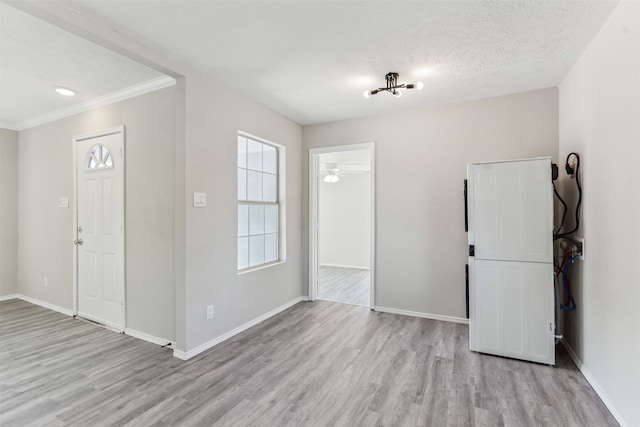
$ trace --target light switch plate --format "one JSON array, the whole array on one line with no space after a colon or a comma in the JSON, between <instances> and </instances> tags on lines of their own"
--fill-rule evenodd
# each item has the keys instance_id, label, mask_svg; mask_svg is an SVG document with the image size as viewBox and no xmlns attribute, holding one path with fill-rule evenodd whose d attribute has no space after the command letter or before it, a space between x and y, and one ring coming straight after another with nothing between
<instances>
[{"instance_id":1,"label":"light switch plate","mask_svg":"<svg viewBox=\"0 0 640 427\"><path fill-rule=\"evenodd\" d=\"M58 199L58 203L57 207L60 208L69 208L69 198L67 197L61 197Z\"/></svg>"},{"instance_id":2,"label":"light switch plate","mask_svg":"<svg viewBox=\"0 0 640 427\"><path fill-rule=\"evenodd\" d=\"M206 193L196 192L194 192L193 202L193 206L196 207L205 207L206 205Z\"/></svg>"}]
</instances>

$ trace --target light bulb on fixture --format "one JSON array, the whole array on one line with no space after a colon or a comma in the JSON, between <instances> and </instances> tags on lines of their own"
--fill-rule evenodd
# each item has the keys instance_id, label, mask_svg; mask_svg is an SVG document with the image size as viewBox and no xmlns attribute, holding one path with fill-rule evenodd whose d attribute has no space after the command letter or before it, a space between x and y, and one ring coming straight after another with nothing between
<instances>
[{"instance_id":1,"label":"light bulb on fixture","mask_svg":"<svg viewBox=\"0 0 640 427\"><path fill-rule=\"evenodd\" d=\"M323 180L323 181L327 183L335 183L339 181L339 177L336 175L332 173L327 174Z\"/></svg>"},{"instance_id":2,"label":"light bulb on fixture","mask_svg":"<svg viewBox=\"0 0 640 427\"><path fill-rule=\"evenodd\" d=\"M363 95L365 98L369 98L370 96L370 92L369 90L365 90Z\"/></svg>"},{"instance_id":3,"label":"light bulb on fixture","mask_svg":"<svg viewBox=\"0 0 640 427\"><path fill-rule=\"evenodd\" d=\"M396 89L393 93L394 96L397 97L401 97L402 93L401 91L397 90Z\"/></svg>"},{"instance_id":4,"label":"light bulb on fixture","mask_svg":"<svg viewBox=\"0 0 640 427\"><path fill-rule=\"evenodd\" d=\"M416 85L416 89L421 90L424 88L424 83L422 82L417 82Z\"/></svg>"},{"instance_id":5,"label":"light bulb on fixture","mask_svg":"<svg viewBox=\"0 0 640 427\"><path fill-rule=\"evenodd\" d=\"M75 95L75 92L69 89L63 87L59 87L55 89L56 92L61 95L70 97Z\"/></svg>"}]
</instances>

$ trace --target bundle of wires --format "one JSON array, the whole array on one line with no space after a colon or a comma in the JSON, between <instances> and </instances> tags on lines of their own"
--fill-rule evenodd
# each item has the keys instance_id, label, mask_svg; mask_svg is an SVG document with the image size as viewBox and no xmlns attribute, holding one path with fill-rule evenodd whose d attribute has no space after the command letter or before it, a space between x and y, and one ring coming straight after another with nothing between
<instances>
[{"instance_id":1,"label":"bundle of wires","mask_svg":"<svg viewBox=\"0 0 640 427\"><path fill-rule=\"evenodd\" d=\"M577 153L572 152L567 155L565 166L566 173L575 177L578 194L578 198L575 211L575 223L573 229L563 232L562 231L568 210L567 205L558 192L554 183L553 186L554 193L563 206L563 212L561 222L559 227L554 233L553 240L563 239L567 241L576 248L580 248L579 243L574 240L571 236L579 229L580 223L580 211L582 196L582 191L579 174L580 164L580 158ZM568 251L564 256L562 261L556 270L556 276L560 276L566 295L566 299L564 303L560 302L559 307L567 311L572 311L576 309L576 304L571 291L571 286L567 274L568 269L581 254L573 251ZM570 164L571 157L575 157L575 167Z\"/></svg>"},{"instance_id":2,"label":"bundle of wires","mask_svg":"<svg viewBox=\"0 0 640 427\"><path fill-rule=\"evenodd\" d=\"M569 280L567 276L567 271L569 267L581 254L575 254L570 251L565 254L562 261L556 270L556 276L561 275L561 278L566 296L565 304L561 303L559 304L561 308L567 311L572 311L576 309L576 304L571 291L571 286Z\"/></svg>"},{"instance_id":3,"label":"bundle of wires","mask_svg":"<svg viewBox=\"0 0 640 427\"><path fill-rule=\"evenodd\" d=\"M567 232L560 233L563 227L567 212L567 206L565 202L559 194L553 182L553 187L554 193L563 206L563 212L560 226L554 234L554 241L560 238L569 236L577 231L580 225L580 211L582 196L582 192L579 173L580 165L580 158L578 154L574 152L568 154L566 160L565 169L568 174L575 176L578 193L578 198L575 213L575 221L574 228ZM568 163L573 155L576 160L575 168Z\"/></svg>"}]
</instances>

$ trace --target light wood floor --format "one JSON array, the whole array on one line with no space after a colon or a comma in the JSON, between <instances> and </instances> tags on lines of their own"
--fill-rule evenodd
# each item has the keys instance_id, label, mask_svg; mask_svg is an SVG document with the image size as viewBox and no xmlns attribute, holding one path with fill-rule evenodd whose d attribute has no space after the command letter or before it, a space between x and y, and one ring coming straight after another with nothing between
<instances>
[{"instance_id":1,"label":"light wood floor","mask_svg":"<svg viewBox=\"0 0 640 427\"><path fill-rule=\"evenodd\" d=\"M0 425L5 426L295 426L609 426L618 425L562 349L558 348L558 366L552 367L473 353L467 349L467 327L463 325L375 312L363 307L319 301L299 304L185 363L172 357L172 351L21 301L0 302Z\"/></svg>"},{"instance_id":2,"label":"light wood floor","mask_svg":"<svg viewBox=\"0 0 640 427\"><path fill-rule=\"evenodd\" d=\"M318 271L318 298L324 300L352 304L361 305L369 307L370 303L370 270L320 265Z\"/></svg>"}]
</instances>

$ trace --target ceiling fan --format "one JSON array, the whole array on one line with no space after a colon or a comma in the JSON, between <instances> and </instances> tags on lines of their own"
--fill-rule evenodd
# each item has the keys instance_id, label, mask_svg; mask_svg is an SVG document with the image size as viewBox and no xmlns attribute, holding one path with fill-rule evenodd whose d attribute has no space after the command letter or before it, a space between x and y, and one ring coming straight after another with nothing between
<instances>
[{"instance_id":1,"label":"ceiling fan","mask_svg":"<svg viewBox=\"0 0 640 427\"><path fill-rule=\"evenodd\" d=\"M331 163L326 164L321 162L319 169L320 176L324 176L323 181L329 183L334 183L339 181L343 177L347 175L354 175L367 173L369 170L369 166L366 166L360 163L343 163L339 164Z\"/></svg>"},{"instance_id":2,"label":"ceiling fan","mask_svg":"<svg viewBox=\"0 0 640 427\"><path fill-rule=\"evenodd\" d=\"M326 169L326 171L322 172L322 170L321 169L321 174L325 174L323 181L327 183L335 183L339 181L340 177L342 177L345 175L341 172L343 171L335 165L332 165L332 167Z\"/></svg>"}]
</instances>

